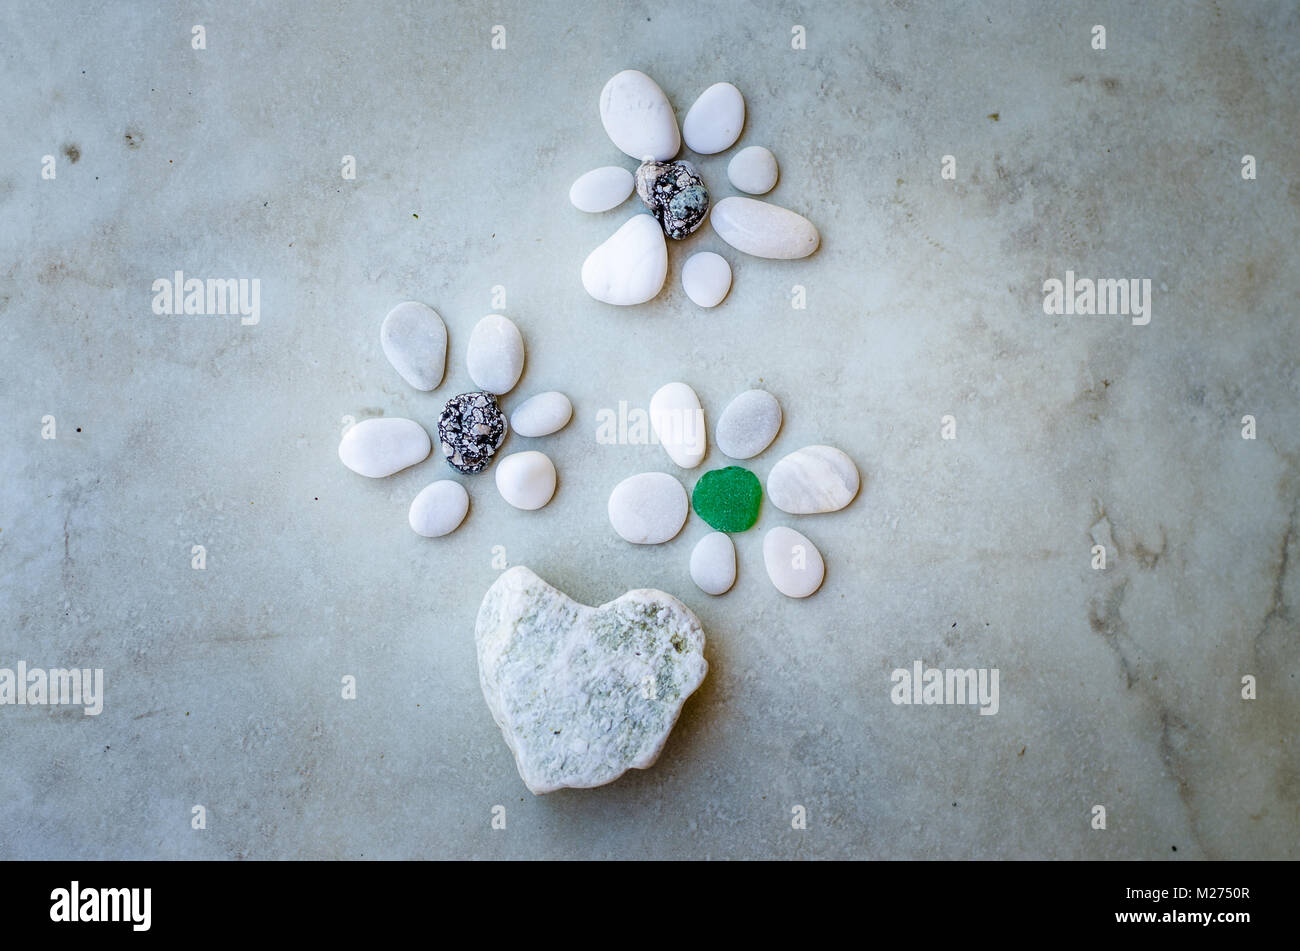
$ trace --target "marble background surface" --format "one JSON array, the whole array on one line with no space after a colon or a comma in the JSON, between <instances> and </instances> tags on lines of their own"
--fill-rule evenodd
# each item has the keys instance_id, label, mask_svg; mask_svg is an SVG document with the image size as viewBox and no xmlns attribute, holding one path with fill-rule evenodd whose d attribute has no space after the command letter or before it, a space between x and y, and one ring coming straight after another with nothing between
<instances>
[{"instance_id":1,"label":"marble background surface","mask_svg":"<svg viewBox=\"0 0 1300 951\"><path fill-rule=\"evenodd\" d=\"M1073 13L1036 3L813 5L757 0L713 11L695 3L381 3L222 4L201 14L172 3L8 4L0 14L0 446L0 665L103 667L107 697L100 717L63 707L0 707L0 856L7 858L752 857L1300 858L1297 281L1297 6L1287 3L1094 4ZM472 626L496 547L589 604L647 585L681 596L705 623L711 674L687 706L658 766L598 790L529 795L478 690ZM732 80L748 100L744 145L768 145L782 165L773 200L807 214L822 230L822 250L799 263L743 258L706 230L672 251L669 286L651 305L619 311L586 298L577 277L582 259L634 209L587 217L568 205L567 186L584 170L625 160L602 133L596 102L605 79L626 66L648 70L682 114L709 83ZM735 392L761 385L782 399L786 426L755 472L809 442L835 443L859 463L865 489L842 513L796 519L767 506L756 529L738 539L741 579L724 598L699 594L686 570L702 521L659 548L622 544L604 516L611 486L634 471L673 468L657 445L599 445L595 417L677 378L694 385L712 421ZM457 535L425 541L405 525L409 499L446 469L438 459L379 482L348 473L335 457L343 416L402 415L432 425L446 397L469 387L462 349L498 284L529 345L525 377L506 405L546 388L570 394L577 416L558 436L509 444L548 451L561 473L555 501L536 514L510 510L487 479L467 478L472 512ZM438 309L452 336L448 380L432 395L407 388L380 353L378 325L392 304L413 297ZM889 672L912 664L1000 669L1000 711L893 705ZM1153 280L1152 321L1043 314L1041 284L1065 273ZM154 316L150 283L174 273L261 280L261 319ZM761 532L781 523L803 530L827 557L826 585L806 603L781 598L761 569ZM721 308L699 311L679 289L683 256L710 248L732 261L736 285ZM716 198L728 194L724 155L700 162ZM1108 545L1107 569L1089 567L1094 543ZM1107 50L1090 48L1092 25L1106 25ZM1258 179L1242 180L1242 155L1256 156ZM1257 677L1258 699L1241 699L1242 676ZM506 806L507 829L490 829L492 806ZM956 181L939 178L944 154L956 157ZM207 570L190 568L194 544L206 546ZM342 155L357 157L356 180L341 178ZM357 700L341 699L343 676L357 677ZM191 829L193 805L207 807L207 829ZM194 23L206 27L206 50L190 48ZM1258 439L1241 438L1243 415L1257 418ZM57 439L41 439L42 416L57 418ZM792 806L806 807L807 830L791 828Z\"/></svg>"}]
</instances>

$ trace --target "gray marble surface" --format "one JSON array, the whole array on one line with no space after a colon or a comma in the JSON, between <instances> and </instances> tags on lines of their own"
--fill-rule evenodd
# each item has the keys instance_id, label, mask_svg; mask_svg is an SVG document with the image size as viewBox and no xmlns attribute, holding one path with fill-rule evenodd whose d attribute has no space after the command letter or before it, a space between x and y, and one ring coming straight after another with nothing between
<instances>
[{"instance_id":1,"label":"gray marble surface","mask_svg":"<svg viewBox=\"0 0 1300 951\"><path fill-rule=\"evenodd\" d=\"M1074 13L1034 3L793 5L762 0L719 11L671 0L625 6L585 1L508 7L388 2L270 5L9 4L0 11L0 438L0 666L103 668L105 709L0 706L0 857L329 858L430 857L960 857L1153 858L1300 857L1297 325L1297 13L1294 3L1095 4ZM479 694L472 627L497 551L589 604L647 585L681 596L704 621L711 668L655 767L599 789L531 796ZM581 260L634 209L584 216L566 201L572 179L596 165L627 164L600 129L596 100L606 78L628 66L653 74L682 115L710 82L734 81L748 100L744 145L771 147L782 167L773 200L810 216L823 247L803 262L761 261L730 251L708 228L671 250L669 285L651 305L619 311L585 297ZM673 468L659 446L601 444L596 417L676 378L697 388L711 422L737 392L760 385L780 396L786 425L754 471L811 442L843 447L864 473L862 494L840 514L794 518L765 505L757 528L738 538L740 581L724 598L703 596L688 579L689 549L708 528L695 516L670 544L634 548L614 536L604 513L609 489L629 473ZM423 540L405 524L410 498L448 470L437 458L384 481L356 477L335 456L344 416L409 415L431 428L445 398L470 387L462 356L471 326L494 308L518 321L529 347L523 380L506 405L548 388L569 394L576 418L560 435L508 446L545 449L561 472L555 501L537 513L510 510L487 477L469 478L471 515L455 536ZM424 300L447 320L452 356L444 386L428 395L405 386L379 350L382 316L401 299ZM891 703L891 671L913 664L1000 670L999 713ZM175 273L260 280L260 320L153 314L151 282ZM1152 320L1044 314L1043 282L1066 274L1152 280ZM780 597L762 572L761 532L785 523L807 534L827 558L826 585L806 603ZM722 307L701 312L679 288L684 255L708 248L729 258L736 283ZM716 198L727 194L726 153L698 163ZM1091 49L1092 25L1107 27L1107 49ZM1107 546L1107 568L1090 567L1094 543ZM1257 179L1242 179L1242 155L1256 156Z\"/></svg>"}]
</instances>

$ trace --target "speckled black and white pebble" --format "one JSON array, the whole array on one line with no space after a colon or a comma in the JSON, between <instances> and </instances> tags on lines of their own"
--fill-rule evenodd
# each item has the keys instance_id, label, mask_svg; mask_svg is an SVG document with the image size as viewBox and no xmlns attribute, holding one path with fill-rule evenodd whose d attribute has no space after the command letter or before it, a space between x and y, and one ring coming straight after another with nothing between
<instances>
[{"instance_id":1,"label":"speckled black and white pebble","mask_svg":"<svg viewBox=\"0 0 1300 951\"><path fill-rule=\"evenodd\" d=\"M506 418L493 394L485 392L470 392L451 397L439 419L437 429L443 453L452 467L464 473L471 474L483 471L490 463L495 452L503 442L507 429Z\"/></svg>"},{"instance_id":2,"label":"speckled black and white pebble","mask_svg":"<svg viewBox=\"0 0 1300 951\"><path fill-rule=\"evenodd\" d=\"M694 166L688 161L661 162L649 161L639 167L635 175L636 190L643 203L651 210L669 238L683 239L700 227L708 214L710 203L709 194Z\"/></svg>"}]
</instances>

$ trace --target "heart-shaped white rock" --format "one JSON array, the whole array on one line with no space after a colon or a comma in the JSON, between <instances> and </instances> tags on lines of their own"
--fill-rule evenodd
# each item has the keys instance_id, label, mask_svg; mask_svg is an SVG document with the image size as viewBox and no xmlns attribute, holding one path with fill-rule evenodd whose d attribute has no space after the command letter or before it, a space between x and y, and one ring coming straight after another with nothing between
<instances>
[{"instance_id":1,"label":"heart-shaped white rock","mask_svg":"<svg viewBox=\"0 0 1300 951\"><path fill-rule=\"evenodd\" d=\"M451 480L440 480L425 487L413 500L409 509L408 521L413 531L425 537L440 537L450 533L460 526L468 512L469 496L463 486Z\"/></svg>"},{"instance_id":2,"label":"heart-shaped white rock","mask_svg":"<svg viewBox=\"0 0 1300 951\"><path fill-rule=\"evenodd\" d=\"M662 288L667 274L668 260L666 242L662 228L652 215L638 214L627 221L608 239L589 254L582 267L582 283L588 294L598 301L623 306L643 303L655 297Z\"/></svg>"},{"instance_id":3,"label":"heart-shaped white rock","mask_svg":"<svg viewBox=\"0 0 1300 951\"><path fill-rule=\"evenodd\" d=\"M408 301L397 305L388 313L381 327L381 345L386 357L405 381L418 390L431 391L440 385L445 372L447 341L446 326L437 312L420 302Z\"/></svg>"},{"instance_id":4,"label":"heart-shaped white rock","mask_svg":"<svg viewBox=\"0 0 1300 951\"><path fill-rule=\"evenodd\" d=\"M514 322L504 316L492 314L482 318L472 330L467 350L467 368L470 376L479 389L497 395L505 394L515 386L522 372L524 361L524 346L522 336Z\"/></svg>"},{"instance_id":5,"label":"heart-shaped white rock","mask_svg":"<svg viewBox=\"0 0 1300 951\"><path fill-rule=\"evenodd\" d=\"M740 136L744 124L745 106L741 92L732 83L720 82L711 86L702 93L687 113L682 126L682 135L688 147L699 154L714 154L730 148Z\"/></svg>"},{"instance_id":6,"label":"heart-shaped white rock","mask_svg":"<svg viewBox=\"0 0 1300 951\"><path fill-rule=\"evenodd\" d=\"M699 466L707 451L707 437L702 406L696 393L689 385L680 381L663 385L652 397L649 408L653 432L677 466L688 469Z\"/></svg>"},{"instance_id":7,"label":"heart-shaped white rock","mask_svg":"<svg viewBox=\"0 0 1300 951\"><path fill-rule=\"evenodd\" d=\"M728 534L721 532L712 532L701 539L692 551L689 564L689 570L693 580L701 590L710 595L722 595L733 586L737 575L735 546Z\"/></svg>"},{"instance_id":8,"label":"heart-shaped white rock","mask_svg":"<svg viewBox=\"0 0 1300 951\"><path fill-rule=\"evenodd\" d=\"M677 479L667 473L649 472L632 476L619 483L611 493L608 503L608 513L611 524L622 538L636 544L659 544L674 538L680 531L687 517L689 505L685 489Z\"/></svg>"},{"instance_id":9,"label":"heart-shaped white rock","mask_svg":"<svg viewBox=\"0 0 1300 951\"><path fill-rule=\"evenodd\" d=\"M776 507L790 514L814 514L838 511L848 505L857 494L860 484L859 472L851 459L841 450L826 445L813 445L801 449L781 459L769 473L767 484L767 497Z\"/></svg>"},{"instance_id":10,"label":"heart-shaped white rock","mask_svg":"<svg viewBox=\"0 0 1300 951\"><path fill-rule=\"evenodd\" d=\"M716 306L724 299L730 288L732 280L732 273L729 263L721 256L713 252L700 252L692 255L682 267L682 280L683 288L689 298L700 307L709 308Z\"/></svg>"},{"instance_id":11,"label":"heart-shaped white rock","mask_svg":"<svg viewBox=\"0 0 1300 951\"><path fill-rule=\"evenodd\" d=\"M634 176L628 169L618 166L607 166L589 171L578 178L571 187L569 195L571 203L579 210L590 213L600 213L614 208L629 197L634 187Z\"/></svg>"},{"instance_id":12,"label":"heart-shaped white rock","mask_svg":"<svg viewBox=\"0 0 1300 951\"><path fill-rule=\"evenodd\" d=\"M805 598L817 591L823 581L825 568L823 559L815 545L801 533L784 526L779 526L770 530L763 540L763 554L765 567L770 579L779 592L791 598Z\"/></svg>"},{"instance_id":13,"label":"heart-shaped white rock","mask_svg":"<svg viewBox=\"0 0 1300 951\"><path fill-rule=\"evenodd\" d=\"M758 199L732 196L723 199L714 205L709 219L719 237L737 250L759 257L774 259L798 259L813 253L819 245L819 233L808 219L792 211Z\"/></svg>"},{"instance_id":14,"label":"heart-shaped white rock","mask_svg":"<svg viewBox=\"0 0 1300 951\"><path fill-rule=\"evenodd\" d=\"M485 595L478 614L475 635L481 687L488 707L514 757L519 774L530 791L538 795L566 787L589 788L612 782L629 769L646 769L655 763L687 697L701 684L709 667L703 655L705 637L698 618L676 598L655 589L637 589L596 608L577 603L523 566L504 571Z\"/></svg>"},{"instance_id":15,"label":"heart-shaped white rock","mask_svg":"<svg viewBox=\"0 0 1300 951\"><path fill-rule=\"evenodd\" d=\"M571 420L573 408L567 396L557 391L549 391L532 396L521 404L510 417L510 427L517 434L526 437L538 437L551 434L563 428Z\"/></svg>"},{"instance_id":16,"label":"heart-shaped white rock","mask_svg":"<svg viewBox=\"0 0 1300 951\"><path fill-rule=\"evenodd\" d=\"M671 160L680 149L680 135L675 114L662 89L646 73L630 69L616 74L606 84L601 92L599 110L602 123L613 143L626 154L639 161L650 158L660 161Z\"/></svg>"},{"instance_id":17,"label":"heart-shaped white rock","mask_svg":"<svg viewBox=\"0 0 1300 951\"><path fill-rule=\"evenodd\" d=\"M429 455L431 444L428 434L420 424L409 418L384 418L366 419L351 426L342 437L338 450L340 460L352 471L371 478L386 477L424 460Z\"/></svg>"},{"instance_id":18,"label":"heart-shaped white rock","mask_svg":"<svg viewBox=\"0 0 1300 951\"><path fill-rule=\"evenodd\" d=\"M540 451L531 450L510 454L496 464L495 479L499 492L506 501L516 508L529 511L539 509L546 505L554 494L557 480L556 469L549 457Z\"/></svg>"},{"instance_id":19,"label":"heart-shaped white rock","mask_svg":"<svg viewBox=\"0 0 1300 951\"><path fill-rule=\"evenodd\" d=\"M774 155L767 149L761 146L750 146L740 151L730 160L727 170L728 180L739 190L756 195L765 194L775 187L778 177L778 166Z\"/></svg>"}]
</instances>

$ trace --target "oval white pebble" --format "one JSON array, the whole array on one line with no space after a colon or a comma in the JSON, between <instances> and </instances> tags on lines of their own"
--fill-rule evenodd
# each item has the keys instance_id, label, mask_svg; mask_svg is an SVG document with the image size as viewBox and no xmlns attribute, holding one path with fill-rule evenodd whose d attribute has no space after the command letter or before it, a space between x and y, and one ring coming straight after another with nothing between
<instances>
[{"instance_id":1,"label":"oval white pebble","mask_svg":"<svg viewBox=\"0 0 1300 951\"><path fill-rule=\"evenodd\" d=\"M481 390L498 395L506 393L516 385L522 372L524 361L524 346L521 334L514 322L504 316L492 314L481 319L472 330L467 350L467 366L470 377Z\"/></svg>"},{"instance_id":2,"label":"oval white pebble","mask_svg":"<svg viewBox=\"0 0 1300 951\"><path fill-rule=\"evenodd\" d=\"M689 505L685 489L678 480L668 473L648 472L632 476L619 483L611 493L608 503L608 513L611 524L617 533L627 541L638 544L659 544L674 538L680 531L686 520Z\"/></svg>"},{"instance_id":3,"label":"oval white pebble","mask_svg":"<svg viewBox=\"0 0 1300 951\"><path fill-rule=\"evenodd\" d=\"M422 461L429 455L431 444L428 434L420 424L412 420L394 417L365 419L355 424L344 433L338 449L340 460L351 470L366 477L375 478L385 477Z\"/></svg>"},{"instance_id":4,"label":"oval white pebble","mask_svg":"<svg viewBox=\"0 0 1300 951\"><path fill-rule=\"evenodd\" d=\"M819 245L819 233L808 219L792 211L770 203L750 198L732 196L723 199L714 205L709 218L716 233L727 243L738 250L759 257L775 259L798 259L813 253Z\"/></svg>"},{"instance_id":5,"label":"oval white pebble","mask_svg":"<svg viewBox=\"0 0 1300 951\"><path fill-rule=\"evenodd\" d=\"M825 568L822 557L813 543L799 532L784 526L778 526L768 531L763 541L763 554L766 571L774 586L783 594L792 598L805 598L817 591L823 581Z\"/></svg>"},{"instance_id":6,"label":"oval white pebble","mask_svg":"<svg viewBox=\"0 0 1300 951\"><path fill-rule=\"evenodd\" d=\"M572 418L572 405L567 396L557 391L550 391L535 395L524 401L510 417L510 428L519 435L527 437L537 437L549 435L563 428Z\"/></svg>"},{"instance_id":7,"label":"oval white pebble","mask_svg":"<svg viewBox=\"0 0 1300 951\"><path fill-rule=\"evenodd\" d=\"M677 465L686 469L697 467L705 456L707 448L707 436L702 407L698 396L690 386L680 381L663 385L652 397L649 408L652 428L662 446Z\"/></svg>"},{"instance_id":8,"label":"oval white pebble","mask_svg":"<svg viewBox=\"0 0 1300 951\"><path fill-rule=\"evenodd\" d=\"M774 188L778 179L778 166L775 157L771 151L761 146L749 146L737 153L728 164L727 175L732 185L739 190L752 194L765 194Z\"/></svg>"},{"instance_id":9,"label":"oval white pebble","mask_svg":"<svg viewBox=\"0 0 1300 951\"><path fill-rule=\"evenodd\" d=\"M689 568L692 579L703 592L712 595L722 595L732 587L736 578L736 555L734 543L725 532L713 532L703 537L696 545L691 554Z\"/></svg>"},{"instance_id":10,"label":"oval white pebble","mask_svg":"<svg viewBox=\"0 0 1300 951\"><path fill-rule=\"evenodd\" d=\"M598 301L623 306L643 303L655 297L662 288L667 275L668 261L666 242L662 228L654 217L648 214L637 214L622 225L612 236L590 253L582 267L582 282L587 293Z\"/></svg>"},{"instance_id":11,"label":"oval white pebble","mask_svg":"<svg viewBox=\"0 0 1300 951\"><path fill-rule=\"evenodd\" d=\"M425 487L413 500L409 509L408 520L411 527L417 534L430 538L444 536L456 530L465 519L469 506L469 496L463 485L451 480L441 480Z\"/></svg>"},{"instance_id":12,"label":"oval white pebble","mask_svg":"<svg viewBox=\"0 0 1300 951\"><path fill-rule=\"evenodd\" d=\"M699 154L714 154L730 148L739 138L744 125L745 105L741 92L731 83L719 82L706 89L691 107L683 121L682 134L688 147Z\"/></svg>"},{"instance_id":13,"label":"oval white pebble","mask_svg":"<svg viewBox=\"0 0 1300 951\"><path fill-rule=\"evenodd\" d=\"M618 206L630 196L634 187L634 176L628 169L618 166L607 166L589 171L578 178L571 186L569 196L571 203L579 210L590 213L604 212Z\"/></svg>"},{"instance_id":14,"label":"oval white pebble","mask_svg":"<svg viewBox=\"0 0 1300 951\"><path fill-rule=\"evenodd\" d=\"M671 160L680 149L680 136L675 113L662 89L646 74L637 70L629 69L618 73L607 82L601 93L599 108L602 124L613 143L626 154L639 161L649 157L659 161Z\"/></svg>"},{"instance_id":15,"label":"oval white pebble","mask_svg":"<svg viewBox=\"0 0 1300 951\"><path fill-rule=\"evenodd\" d=\"M716 441L719 449L730 458L741 460L752 458L765 450L776 437L782 423L782 411L779 403L773 395L763 390L754 389L743 392L733 399L723 411L717 424Z\"/></svg>"},{"instance_id":16,"label":"oval white pebble","mask_svg":"<svg viewBox=\"0 0 1300 951\"><path fill-rule=\"evenodd\" d=\"M801 449L781 459L770 471L767 482L768 499L781 510L791 514L814 514L838 511L850 503L857 494L860 484L859 473L853 461L839 449L823 445L813 445Z\"/></svg>"},{"instance_id":17,"label":"oval white pebble","mask_svg":"<svg viewBox=\"0 0 1300 951\"><path fill-rule=\"evenodd\" d=\"M382 324L380 336L383 352L393 366L406 382L418 390L429 391L438 388L445 374L447 339L446 326L437 312L420 302L408 301L397 305L389 311Z\"/></svg>"},{"instance_id":18,"label":"oval white pebble","mask_svg":"<svg viewBox=\"0 0 1300 951\"><path fill-rule=\"evenodd\" d=\"M682 268L682 283L687 296L700 307L711 308L720 303L728 293L732 282L732 273L729 263L722 256L712 252L700 252L691 256Z\"/></svg>"},{"instance_id":19,"label":"oval white pebble","mask_svg":"<svg viewBox=\"0 0 1300 951\"><path fill-rule=\"evenodd\" d=\"M495 473L496 484L501 495L510 505L523 510L536 510L546 505L554 495L557 477L554 463L542 452L531 450L509 454L497 463Z\"/></svg>"}]
</instances>

